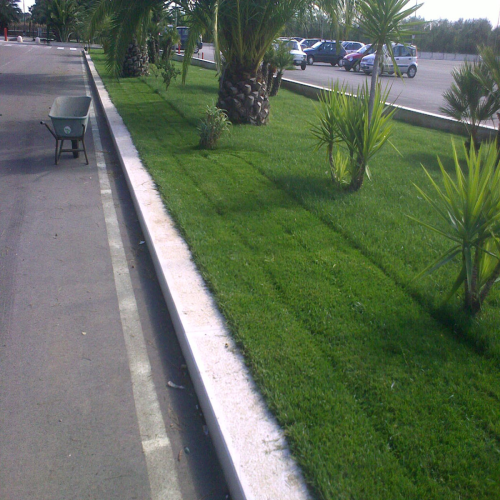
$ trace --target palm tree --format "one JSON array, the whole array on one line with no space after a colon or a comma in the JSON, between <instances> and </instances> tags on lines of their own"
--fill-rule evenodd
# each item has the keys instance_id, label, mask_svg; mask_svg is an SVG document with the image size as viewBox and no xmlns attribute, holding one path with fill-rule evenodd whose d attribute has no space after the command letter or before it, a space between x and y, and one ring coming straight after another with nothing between
<instances>
[{"instance_id":1,"label":"palm tree","mask_svg":"<svg viewBox=\"0 0 500 500\"><path fill-rule=\"evenodd\" d=\"M402 42L406 36L412 33L411 28L420 22L403 22L412 15L420 8L422 4L415 4L414 6L408 7L411 0L359 0L358 7L360 18L360 23L367 37L372 43L374 48L375 56L371 79L370 93L369 114L369 121L371 121L379 69L379 64L383 51L384 44L390 56L393 61L395 69L397 67L392 49L391 42Z\"/></svg>"},{"instance_id":2,"label":"palm tree","mask_svg":"<svg viewBox=\"0 0 500 500\"><path fill-rule=\"evenodd\" d=\"M152 13L164 4L163 0L100 0L96 5L90 22L89 31L91 38L105 23L109 27L106 41L108 68L117 76L139 76L148 72L148 58L146 40L151 21Z\"/></svg>"},{"instance_id":3,"label":"palm tree","mask_svg":"<svg viewBox=\"0 0 500 500\"><path fill-rule=\"evenodd\" d=\"M76 0L52 0L52 1L49 7L49 14L52 25L54 29L57 41L67 42L70 36L76 28L76 24L79 11L79 7Z\"/></svg>"},{"instance_id":4,"label":"palm tree","mask_svg":"<svg viewBox=\"0 0 500 500\"><path fill-rule=\"evenodd\" d=\"M187 25L191 28L185 54L183 77L184 81L194 48L200 34L213 30L216 55L222 54L218 63L220 73L218 107L224 110L233 123L265 124L268 120L270 107L268 95L268 88L262 74L261 64L267 50L286 23L294 14L299 7L305 4L305 0L198 0L193 5L187 1L178 1L187 13Z\"/></svg>"},{"instance_id":5,"label":"palm tree","mask_svg":"<svg viewBox=\"0 0 500 500\"><path fill-rule=\"evenodd\" d=\"M14 22L19 21L22 12L20 8L15 4L19 3L19 0L0 0L0 28L3 34L3 29L8 27L10 23Z\"/></svg>"},{"instance_id":6,"label":"palm tree","mask_svg":"<svg viewBox=\"0 0 500 500\"><path fill-rule=\"evenodd\" d=\"M490 47L480 47L480 53L484 66L484 77L480 74L476 75L479 79L484 87L488 90L488 92L497 96L499 109L495 110L499 122L497 136L497 148L500 148L500 69L500 59L494 49Z\"/></svg>"},{"instance_id":7,"label":"palm tree","mask_svg":"<svg viewBox=\"0 0 500 500\"><path fill-rule=\"evenodd\" d=\"M477 63L465 63L452 71L453 82L451 86L443 95L447 105L439 109L445 114L463 123L473 146L477 149L479 148L478 129L482 121L489 120L500 107L500 97L497 92L488 90L493 88L494 83L487 69L486 65L481 62Z\"/></svg>"}]
</instances>

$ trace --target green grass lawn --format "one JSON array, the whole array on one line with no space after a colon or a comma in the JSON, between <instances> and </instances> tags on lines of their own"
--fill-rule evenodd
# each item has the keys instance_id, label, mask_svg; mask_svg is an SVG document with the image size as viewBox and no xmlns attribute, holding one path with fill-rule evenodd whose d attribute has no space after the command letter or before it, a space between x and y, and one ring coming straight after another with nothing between
<instances>
[{"instance_id":1,"label":"green grass lawn","mask_svg":"<svg viewBox=\"0 0 500 500\"><path fill-rule=\"evenodd\" d=\"M442 298L452 285L458 265L416 282L411 279L443 250L448 243L406 218L407 213L428 222L436 217L412 185L428 186L421 163L439 178L437 155L452 169L450 135L397 123L392 141L400 153L387 146L371 164L373 176L357 194L338 193L331 187L325 151L316 152L308 121L313 120L314 102L283 90L272 100L270 124L266 127L234 126L215 151L199 150L196 126L207 105L217 100L217 80L213 71L191 67L185 87L175 81L166 93L156 91L155 79L114 80L107 77L101 54L92 55L114 102L127 125L142 158L157 183L165 203L192 250L195 259L218 302L266 400L286 432L292 450L317 499L500 499L500 349L499 345L500 293L495 289L479 319L469 320L462 315L460 297L443 307Z\"/></svg>"}]
</instances>

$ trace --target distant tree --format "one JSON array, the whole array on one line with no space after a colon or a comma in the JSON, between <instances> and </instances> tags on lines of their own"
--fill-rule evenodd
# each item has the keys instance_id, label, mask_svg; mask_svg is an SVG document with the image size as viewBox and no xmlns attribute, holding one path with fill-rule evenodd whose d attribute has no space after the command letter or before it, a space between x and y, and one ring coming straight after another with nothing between
<instances>
[{"instance_id":1,"label":"distant tree","mask_svg":"<svg viewBox=\"0 0 500 500\"><path fill-rule=\"evenodd\" d=\"M455 24L456 28L456 43L455 52L467 54L477 54L477 47L485 43L488 39L488 37L492 30L492 24L486 19L461 20L461 19Z\"/></svg>"},{"instance_id":2,"label":"distant tree","mask_svg":"<svg viewBox=\"0 0 500 500\"><path fill-rule=\"evenodd\" d=\"M76 0L52 0L49 6L49 15L51 24L54 30L57 41L65 42L69 40L70 35L76 31L79 11L79 7Z\"/></svg>"},{"instance_id":3,"label":"distant tree","mask_svg":"<svg viewBox=\"0 0 500 500\"><path fill-rule=\"evenodd\" d=\"M19 0L0 0L0 28L3 33L3 29L8 27L11 23L19 21L21 17L22 11L17 5L19 2Z\"/></svg>"}]
</instances>

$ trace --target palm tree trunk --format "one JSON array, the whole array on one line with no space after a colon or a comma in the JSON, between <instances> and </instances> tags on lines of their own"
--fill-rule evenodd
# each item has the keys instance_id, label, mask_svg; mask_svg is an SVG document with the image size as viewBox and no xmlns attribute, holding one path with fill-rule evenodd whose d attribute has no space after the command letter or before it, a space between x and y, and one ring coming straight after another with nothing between
<instances>
[{"instance_id":1,"label":"palm tree trunk","mask_svg":"<svg viewBox=\"0 0 500 500\"><path fill-rule=\"evenodd\" d=\"M368 124L370 125L373 112L374 104L374 100L376 91L376 87L378 78L379 67L381 55L382 55L383 47L381 44L377 49L375 56L374 61L371 78L370 91L368 110Z\"/></svg>"},{"instance_id":2,"label":"palm tree trunk","mask_svg":"<svg viewBox=\"0 0 500 500\"><path fill-rule=\"evenodd\" d=\"M356 165L357 167L352 177L348 190L351 192L356 192L362 187L365 175L366 167L365 163L363 158L358 157L356 161Z\"/></svg>"},{"instance_id":3,"label":"palm tree trunk","mask_svg":"<svg viewBox=\"0 0 500 500\"><path fill-rule=\"evenodd\" d=\"M272 88L274 78L274 74L276 70L276 68L273 64L269 64L268 68L267 79L266 83L268 91Z\"/></svg>"},{"instance_id":4,"label":"palm tree trunk","mask_svg":"<svg viewBox=\"0 0 500 500\"><path fill-rule=\"evenodd\" d=\"M328 157L330 165L330 170L332 181L335 186L337 185L337 179L335 173L334 163L333 154L333 148L331 147L329 147L328 152Z\"/></svg>"},{"instance_id":5,"label":"palm tree trunk","mask_svg":"<svg viewBox=\"0 0 500 500\"><path fill-rule=\"evenodd\" d=\"M284 73L282 71L278 71L276 77L274 78L272 87L269 95L272 97L277 95L281 85L282 78Z\"/></svg>"},{"instance_id":6,"label":"palm tree trunk","mask_svg":"<svg viewBox=\"0 0 500 500\"><path fill-rule=\"evenodd\" d=\"M129 45L125 57L122 69L122 77L136 77L150 74L149 73L149 61L147 47L140 47L135 37Z\"/></svg>"},{"instance_id":7,"label":"palm tree trunk","mask_svg":"<svg viewBox=\"0 0 500 500\"><path fill-rule=\"evenodd\" d=\"M466 279L465 282L465 308L469 311L474 315L480 311L481 307L481 300L478 288L479 259L479 252L476 250L472 271L471 280L470 285Z\"/></svg>"},{"instance_id":8,"label":"palm tree trunk","mask_svg":"<svg viewBox=\"0 0 500 500\"><path fill-rule=\"evenodd\" d=\"M480 294L480 302L482 303L486 298L493 285L500 276L500 261L495 268L489 280L487 281Z\"/></svg>"},{"instance_id":9,"label":"palm tree trunk","mask_svg":"<svg viewBox=\"0 0 500 500\"><path fill-rule=\"evenodd\" d=\"M217 106L226 112L230 121L234 124L246 124L263 125L268 123L270 106L267 87L260 70L257 74L239 73L231 72L226 68L221 75L219 85L219 97Z\"/></svg>"}]
</instances>

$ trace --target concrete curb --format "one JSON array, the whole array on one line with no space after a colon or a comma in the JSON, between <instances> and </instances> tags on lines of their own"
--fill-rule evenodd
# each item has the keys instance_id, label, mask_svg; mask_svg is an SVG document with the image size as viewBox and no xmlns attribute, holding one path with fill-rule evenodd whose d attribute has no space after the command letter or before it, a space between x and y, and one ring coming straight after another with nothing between
<instances>
[{"instance_id":1,"label":"concrete curb","mask_svg":"<svg viewBox=\"0 0 500 500\"><path fill-rule=\"evenodd\" d=\"M291 457L282 431L266 407L236 347L223 319L193 262L188 248L165 209L154 182L142 164L130 135L109 97L89 55L84 55L111 132L112 136L156 270L192 380L229 487L233 500L305 500L310 498L300 470Z\"/></svg>"},{"instance_id":2,"label":"concrete curb","mask_svg":"<svg viewBox=\"0 0 500 500\"><path fill-rule=\"evenodd\" d=\"M435 114L393 104L388 104L388 106L397 110L394 116L395 120L431 129L438 130L458 135L464 135L464 127L460 122L442 115ZM320 86L304 83L286 78L282 79L282 87L301 95L317 100L320 94L325 88ZM494 127L488 126L479 126L479 139L496 138L497 131ZM191 61L192 65L214 70L216 69L214 61L209 61L193 57ZM183 61L183 55L174 54L173 59L180 62Z\"/></svg>"}]
</instances>

